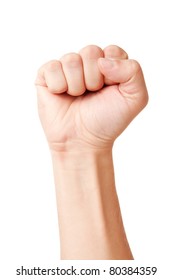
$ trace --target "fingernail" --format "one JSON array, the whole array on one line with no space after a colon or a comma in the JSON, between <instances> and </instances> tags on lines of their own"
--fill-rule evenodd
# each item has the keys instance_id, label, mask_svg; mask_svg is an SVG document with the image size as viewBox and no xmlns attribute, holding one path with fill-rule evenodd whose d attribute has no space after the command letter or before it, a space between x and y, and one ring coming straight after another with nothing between
<instances>
[{"instance_id":1,"label":"fingernail","mask_svg":"<svg viewBox=\"0 0 173 280\"><path fill-rule=\"evenodd\" d=\"M102 67L110 69L110 68L114 67L114 60L110 58L100 58L100 63Z\"/></svg>"}]
</instances>

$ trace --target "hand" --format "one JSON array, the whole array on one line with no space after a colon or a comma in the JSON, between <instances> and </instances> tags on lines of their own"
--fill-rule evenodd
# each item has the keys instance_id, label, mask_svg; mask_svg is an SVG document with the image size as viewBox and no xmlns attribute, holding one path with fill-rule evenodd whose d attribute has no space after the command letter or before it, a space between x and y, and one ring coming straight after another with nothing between
<instances>
[{"instance_id":1,"label":"hand","mask_svg":"<svg viewBox=\"0 0 173 280\"><path fill-rule=\"evenodd\" d=\"M148 100L147 90L141 68L138 62L129 59L125 51L118 47L110 45L103 50L96 46L88 46L82 49L79 54L75 53L65 54L58 62L57 60L51 61L44 65L39 69L36 81L38 100L38 109L41 122L51 150L58 151L62 151L110 148L115 140L122 132L139 112L144 108Z\"/></svg>"}]
</instances>

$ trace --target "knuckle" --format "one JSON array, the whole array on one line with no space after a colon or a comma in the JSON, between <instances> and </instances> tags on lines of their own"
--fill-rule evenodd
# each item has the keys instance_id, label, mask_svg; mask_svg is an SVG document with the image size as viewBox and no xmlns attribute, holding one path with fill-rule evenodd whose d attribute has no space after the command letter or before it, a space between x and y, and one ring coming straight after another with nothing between
<instances>
[{"instance_id":1,"label":"knuckle","mask_svg":"<svg viewBox=\"0 0 173 280\"><path fill-rule=\"evenodd\" d=\"M93 59L98 58L103 56L103 51L99 46L93 45L89 45L80 50L80 52L81 56L86 58Z\"/></svg>"},{"instance_id":2,"label":"knuckle","mask_svg":"<svg viewBox=\"0 0 173 280\"><path fill-rule=\"evenodd\" d=\"M70 53L65 55L61 58L62 65L63 64L65 64L71 67L78 67L81 63L81 58L79 54L75 53Z\"/></svg>"},{"instance_id":3,"label":"knuckle","mask_svg":"<svg viewBox=\"0 0 173 280\"><path fill-rule=\"evenodd\" d=\"M131 62L132 71L135 73L137 73L141 71L142 71L141 67L138 61L134 60L130 60Z\"/></svg>"},{"instance_id":4,"label":"knuckle","mask_svg":"<svg viewBox=\"0 0 173 280\"><path fill-rule=\"evenodd\" d=\"M45 67L47 71L53 72L59 69L60 63L60 62L56 60L52 60L48 62Z\"/></svg>"},{"instance_id":5,"label":"knuckle","mask_svg":"<svg viewBox=\"0 0 173 280\"><path fill-rule=\"evenodd\" d=\"M128 58L128 55L123 49L116 45L111 45L107 46L104 50L105 55L108 57L112 57L112 58L116 57L120 57L126 59Z\"/></svg>"},{"instance_id":6,"label":"knuckle","mask_svg":"<svg viewBox=\"0 0 173 280\"><path fill-rule=\"evenodd\" d=\"M44 67L42 65L37 71L35 83L35 86L39 85L42 86L46 86L45 77L44 71Z\"/></svg>"},{"instance_id":7,"label":"knuckle","mask_svg":"<svg viewBox=\"0 0 173 280\"><path fill-rule=\"evenodd\" d=\"M45 65L42 65L42 66L38 68L37 72L37 76L43 76L45 67Z\"/></svg>"}]
</instances>

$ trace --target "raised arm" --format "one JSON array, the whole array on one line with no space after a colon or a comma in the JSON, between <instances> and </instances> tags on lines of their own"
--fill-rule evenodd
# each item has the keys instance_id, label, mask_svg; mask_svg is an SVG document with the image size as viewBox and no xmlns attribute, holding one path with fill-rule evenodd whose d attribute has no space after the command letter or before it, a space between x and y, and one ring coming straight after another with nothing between
<instances>
[{"instance_id":1,"label":"raised arm","mask_svg":"<svg viewBox=\"0 0 173 280\"><path fill-rule=\"evenodd\" d=\"M59 222L61 254L61 259L133 259L132 254L126 236L122 220L115 184L112 156L112 148L115 140L147 103L148 97L144 79L140 65L136 61L128 59L127 55L120 47L110 45L103 50L96 46L87 46L78 53L65 54L59 61L51 61L40 68L36 81L38 100L38 107L40 119L47 138L52 157L57 198L57 203Z\"/></svg>"}]
</instances>

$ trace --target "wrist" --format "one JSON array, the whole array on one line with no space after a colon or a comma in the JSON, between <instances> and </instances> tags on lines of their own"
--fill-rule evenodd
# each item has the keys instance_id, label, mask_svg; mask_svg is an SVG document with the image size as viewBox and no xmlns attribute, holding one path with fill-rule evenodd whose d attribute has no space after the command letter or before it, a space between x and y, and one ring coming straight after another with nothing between
<instances>
[{"instance_id":1,"label":"wrist","mask_svg":"<svg viewBox=\"0 0 173 280\"><path fill-rule=\"evenodd\" d=\"M112 164L112 147L107 147L109 148L101 149L80 150L75 149L67 151L56 152L51 150L51 155L53 164L55 171L56 172L65 170L66 171L72 171L76 170L80 171L85 170L85 171L90 169L90 170L94 169L98 166L100 169L104 168L108 168L108 164ZM56 176L57 172L55 175Z\"/></svg>"}]
</instances>

